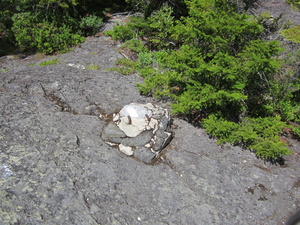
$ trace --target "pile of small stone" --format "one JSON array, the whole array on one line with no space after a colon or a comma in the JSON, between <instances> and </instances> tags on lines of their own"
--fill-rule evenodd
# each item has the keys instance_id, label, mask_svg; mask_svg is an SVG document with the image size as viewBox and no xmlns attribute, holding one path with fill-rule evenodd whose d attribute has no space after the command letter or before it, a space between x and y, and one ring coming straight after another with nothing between
<instances>
[{"instance_id":1,"label":"pile of small stone","mask_svg":"<svg viewBox=\"0 0 300 225\"><path fill-rule=\"evenodd\" d=\"M106 143L112 146L117 146L119 150L129 156L132 156L146 163L150 163L170 142L172 138L172 133L170 129L171 119L169 111L158 106L156 106L150 103L144 104L132 103L123 107L120 112L114 115L112 120L104 129L101 136Z\"/></svg>"}]
</instances>

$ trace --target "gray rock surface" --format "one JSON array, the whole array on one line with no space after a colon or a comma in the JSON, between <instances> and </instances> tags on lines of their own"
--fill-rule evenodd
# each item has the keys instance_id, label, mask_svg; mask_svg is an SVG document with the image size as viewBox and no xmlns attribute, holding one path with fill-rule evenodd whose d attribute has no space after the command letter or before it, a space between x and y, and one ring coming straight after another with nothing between
<instances>
[{"instance_id":1,"label":"gray rock surface","mask_svg":"<svg viewBox=\"0 0 300 225\"><path fill-rule=\"evenodd\" d=\"M69 53L40 59L39 54L22 60L5 57L0 59L0 67L8 69L0 72L1 77L0 86L0 150L0 224L117 224L144 225L183 224L256 224L267 225L282 224L300 205L300 162L298 142L291 142L290 148L296 153L287 157L285 166L281 167L265 163L249 151L228 145L220 147L201 130L180 119L174 119L174 138L155 163L148 165L118 152L103 141L100 136L114 112L118 112L123 106L132 102L163 104L139 95L135 88L135 82L143 82L137 75L123 76L115 72L110 72L104 69L114 66L115 59L122 57L108 38L102 36L90 39L80 47ZM82 69L68 66L67 63L79 64L86 67L91 64L99 64L100 70ZM38 63L53 58L60 58L60 64L41 67ZM139 157L146 157L141 149Z\"/></svg>"}]
</instances>

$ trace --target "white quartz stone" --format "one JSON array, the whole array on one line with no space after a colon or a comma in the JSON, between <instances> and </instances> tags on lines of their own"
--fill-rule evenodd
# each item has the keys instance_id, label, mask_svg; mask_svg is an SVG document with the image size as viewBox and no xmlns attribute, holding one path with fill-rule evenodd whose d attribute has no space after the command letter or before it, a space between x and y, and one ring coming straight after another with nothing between
<instances>
[{"instance_id":1,"label":"white quartz stone","mask_svg":"<svg viewBox=\"0 0 300 225\"><path fill-rule=\"evenodd\" d=\"M158 120L151 118L150 122L149 120L148 126L152 127L150 128L153 129L153 133L155 133L159 127L159 123L160 123Z\"/></svg>"},{"instance_id":2,"label":"white quartz stone","mask_svg":"<svg viewBox=\"0 0 300 225\"><path fill-rule=\"evenodd\" d=\"M74 67L78 69L85 69L85 66L78 64L68 63L67 65L71 67Z\"/></svg>"},{"instance_id":3,"label":"white quartz stone","mask_svg":"<svg viewBox=\"0 0 300 225\"><path fill-rule=\"evenodd\" d=\"M113 116L113 122L117 122L120 118L120 117L119 113L115 114Z\"/></svg>"},{"instance_id":4,"label":"white quartz stone","mask_svg":"<svg viewBox=\"0 0 300 225\"><path fill-rule=\"evenodd\" d=\"M131 118L130 121L131 119L130 124L128 118L129 117L121 117L120 120L120 124L119 122L118 127L129 137L135 137L143 131L144 131L146 126L147 126L148 121L146 119L136 118Z\"/></svg>"},{"instance_id":5,"label":"white quartz stone","mask_svg":"<svg viewBox=\"0 0 300 225\"><path fill-rule=\"evenodd\" d=\"M123 145L124 144L119 144L119 150L125 154L129 156L133 155L134 151L133 151L132 147Z\"/></svg>"},{"instance_id":6,"label":"white quartz stone","mask_svg":"<svg viewBox=\"0 0 300 225\"><path fill-rule=\"evenodd\" d=\"M146 116L151 117L152 115L152 111L144 106L139 104L135 104L134 103L127 105L126 105L121 109L120 114L121 117L125 117L130 116L132 118L145 118Z\"/></svg>"}]
</instances>

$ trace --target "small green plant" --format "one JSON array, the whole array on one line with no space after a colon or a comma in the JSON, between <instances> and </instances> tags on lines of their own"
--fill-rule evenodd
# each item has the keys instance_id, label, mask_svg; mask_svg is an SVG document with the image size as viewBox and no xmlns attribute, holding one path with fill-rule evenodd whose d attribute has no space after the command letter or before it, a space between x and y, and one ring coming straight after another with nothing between
<instances>
[{"instance_id":1,"label":"small green plant","mask_svg":"<svg viewBox=\"0 0 300 225\"><path fill-rule=\"evenodd\" d=\"M112 36L110 37L114 40L119 40L123 42L130 39L134 38L136 36L134 31L130 26L124 25L118 25L120 26L115 26L113 30L109 31L106 31L105 34L107 36Z\"/></svg>"},{"instance_id":2,"label":"small green plant","mask_svg":"<svg viewBox=\"0 0 300 225\"><path fill-rule=\"evenodd\" d=\"M134 62L130 60L125 58L121 58L116 61L116 65L119 67L110 68L109 70L111 71L115 71L120 73L124 75L128 75L132 74L136 72L136 67Z\"/></svg>"},{"instance_id":3,"label":"small green plant","mask_svg":"<svg viewBox=\"0 0 300 225\"><path fill-rule=\"evenodd\" d=\"M98 32L103 24L103 19L95 15L89 15L87 14L86 16L82 18L79 26L84 35L93 35Z\"/></svg>"},{"instance_id":4,"label":"small green plant","mask_svg":"<svg viewBox=\"0 0 300 225\"><path fill-rule=\"evenodd\" d=\"M172 8L166 5L163 5L160 9L160 10L153 12L152 16L148 18L148 22L150 30L149 40L147 44L149 47L149 49L161 49L165 48L167 49L171 48L171 49L175 47L176 45L177 40L173 37L177 36L173 34L177 32L175 32L174 25L174 17L172 16L173 10Z\"/></svg>"},{"instance_id":5,"label":"small green plant","mask_svg":"<svg viewBox=\"0 0 300 225\"><path fill-rule=\"evenodd\" d=\"M294 22L290 20L286 20L284 24L282 25L282 29L287 29L291 28L292 25L293 27L294 23Z\"/></svg>"},{"instance_id":6,"label":"small green plant","mask_svg":"<svg viewBox=\"0 0 300 225\"><path fill-rule=\"evenodd\" d=\"M300 125L296 125L298 126L292 128L293 131L295 135L299 138L300 138Z\"/></svg>"},{"instance_id":7,"label":"small green plant","mask_svg":"<svg viewBox=\"0 0 300 225\"><path fill-rule=\"evenodd\" d=\"M250 149L254 150L255 154L256 152L257 157L265 159L271 161L273 161L279 158L280 157L290 154L292 152L287 148L286 144L280 141L266 140L261 139L261 140L258 138L256 143L251 146L250 145Z\"/></svg>"},{"instance_id":8,"label":"small green plant","mask_svg":"<svg viewBox=\"0 0 300 225\"><path fill-rule=\"evenodd\" d=\"M288 40L295 42L300 43L300 25L299 25L292 27L293 28L283 30L281 33L281 35L282 35Z\"/></svg>"},{"instance_id":9,"label":"small green plant","mask_svg":"<svg viewBox=\"0 0 300 225\"><path fill-rule=\"evenodd\" d=\"M43 66L47 66L57 64L59 63L59 59L55 58L54 59L42 62L38 65Z\"/></svg>"},{"instance_id":10,"label":"small green plant","mask_svg":"<svg viewBox=\"0 0 300 225\"><path fill-rule=\"evenodd\" d=\"M287 2L289 3L295 8L299 10L300 10L300 1L298 0L288 0Z\"/></svg>"},{"instance_id":11,"label":"small green plant","mask_svg":"<svg viewBox=\"0 0 300 225\"><path fill-rule=\"evenodd\" d=\"M134 62L129 59L123 58L119 58L118 60L117 58L116 65L121 66L129 67L131 68L135 68L135 64L136 66L135 62Z\"/></svg>"},{"instance_id":12,"label":"small green plant","mask_svg":"<svg viewBox=\"0 0 300 225\"><path fill-rule=\"evenodd\" d=\"M136 72L135 71L135 70L131 68L125 67L113 67L115 68L110 68L109 71L115 71L123 75L130 75Z\"/></svg>"},{"instance_id":13,"label":"small green plant","mask_svg":"<svg viewBox=\"0 0 300 225\"><path fill-rule=\"evenodd\" d=\"M10 69L0 69L0 72L5 72L9 70Z\"/></svg>"},{"instance_id":14,"label":"small green plant","mask_svg":"<svg viewBox=\"0 0 300 225\"><path fill-rule=\"evenodd\" d=\"M58 28L54 23L44 22L36 22L34 16L30 13L19 13L12 16L13 23L12 30L16 40L17 44L21 51L28 52L34 52L38 51L43 52L47 54L51 54L57 51L62 51L67 49L72 46L78 45L85 40L85 38L77 34L72 33L72 30L67 25L63 25Z\"/></svg>"},{"instance_id":15,"label":"small green plant","mask_svg":"<svg viewBox=\"0 0 300 225\"><path fill-rule=\"evenodd\" d=\"M135 38L133 39L127 40L122 46L123 48L127 48L132 51L137 52L146 52L148 51L146 47L140 39Z\"/></svg>"},{"instance_id":16,"label":"small green plant","mask_svg":"<svg viewBox=\"0 0 300 225\"><path fill-rule=\"evenodd\" d=\"M269 160L275 160L279 157L290 154L292 152L287 148L286 143L281 142L279 137L279 133L282 132L283 128L288 127L286 123L282 122L279 116L275 117L257 118L247 118L239 124L233 122L218 118L212 115L203 121L203 125L207 132L213 136L218 138L217 144L232 143L230 144L239 145L243 147L248 148L255 152L258 157L263 158Z\"/></svg>"},{"instance_id":17,"label":"small green plant","mask_svg":"<svg viewBox=\"0 0 300 225\"><path fill-rule=\"evenodd\" d=\"M137 68L143 68L152 67L154 62L155 62L155 60L152 53L148 52L141 52L137 54L138 58L136 62Z\"/></svg>"},{"instance_id":18,"label":"small green plant","mask_svg":"<svg viewBox=\"0 0 300 225\"><path fill-rule=\"evenodd\" d=\"M100 66L99 65L91 64L92 65L88 65L87 68L87 69L92 70L99 70L100 68Z\"/></svg>"}]
</instances>

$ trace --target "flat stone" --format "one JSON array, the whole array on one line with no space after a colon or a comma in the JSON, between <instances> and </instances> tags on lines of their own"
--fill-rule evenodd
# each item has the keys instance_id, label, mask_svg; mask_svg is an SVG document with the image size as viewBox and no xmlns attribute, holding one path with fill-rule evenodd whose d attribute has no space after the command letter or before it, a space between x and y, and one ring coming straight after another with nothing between
<instances>
[{"instance_id":1,"label":"flat stone","mask_svg":"<svg viewBox=\"0 0 300 225\"><path fill-rule=\"evenodd\" d=\"M165 132L167 130L170 122L170 119L165 116L162 116L160 120L160 126Z\"/></svg>"},{"instance_id":2,"label":"flat stone","mask_svg":"<svg viewBox=\"0 0 300 225\"><path fill-rule=\"evenodd\" d=\"M104 141L114 142L115 143L121 143L122 139L126 137L126 134L121 130L119 128L115 123L111 122L104 128L104 129L101 136Z\"/></svg>"},{"instance_id":3,"label":"flat stone","mask_svg":"<svg viewBox=\"0 0 300 225\"><path fill-rule=\"evenodd\" d=\"M169 144L172 138L172 137L171 133L165 132L163 132L163 135L157 135L155 141L155 145L154 143L153 149L154 151L159 152Z\"/></svg>"},{"instance_id":4,"label":"flat stone","mask_svg":"<svg viewBox=\"0 0 300 225\"><path fill-rule=\"evenodd\" d=\"M152 152L149 148L143 147L138 147L134 152L133 154L135 158L136 158L146 163L151 163L151 161L155 158L156 154Z\"/></svg>"},{"instance_id":5,"label":"flat stone","mask_svg":"<svg viewBox=\"0 0 300 225\"><path fill-rule=\"evenodd\" d=\"M140 133L140 134L135 137L131 138L124 138L121 143L124 145L129 146L143 146L150 142L151 138L152 138L153 134L152 130L147 130Z\"/></svg>"}]
</instances>

